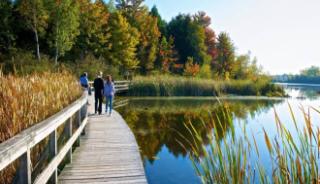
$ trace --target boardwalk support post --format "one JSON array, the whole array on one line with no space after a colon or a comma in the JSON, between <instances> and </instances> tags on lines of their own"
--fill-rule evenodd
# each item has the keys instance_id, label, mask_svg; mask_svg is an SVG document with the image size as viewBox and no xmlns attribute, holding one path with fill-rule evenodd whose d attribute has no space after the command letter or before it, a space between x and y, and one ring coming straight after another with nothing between
<instances>
[{"instance_id":1,"label":"boardwalk support post","mask_svg":"<svg viewBox=\"0 0 320 184\"><path fill-rule=\"evenodd\" d=\"M81 107L78 112L76 114L77 118L76 116L76 127L79 128L81 124ZM78 147L80 146L80 137L78 137L75 143L75 146Z\"/></svg>"},{"instance_id":2,"label":"boardwalk support post","mask_svg":"<svg viewBox=\"0 0 320 184\"><path fill-rule=\"evenodd\" d=\"M66 137L68 141L72 136L72 117L70 117L67 121L65 126L66 130L65 133L66 131ZM71 147L66 156L66 163L72 163L72 147Z\"/></svg>"},{"instance_id":3,"label":"boardwalk support post","mask_svg":"<svg viewBox=\"0 0 320 184\"><path fill-rule=\"evenodd\" d=\"M57 154L57 130L54 130L49 136L49 159L52 160ZM49 178L49 183L52 184L56 184L57 182L58 177L57 172L57 168L53 173L50 179Z\"/></svg>"}]
</instances>

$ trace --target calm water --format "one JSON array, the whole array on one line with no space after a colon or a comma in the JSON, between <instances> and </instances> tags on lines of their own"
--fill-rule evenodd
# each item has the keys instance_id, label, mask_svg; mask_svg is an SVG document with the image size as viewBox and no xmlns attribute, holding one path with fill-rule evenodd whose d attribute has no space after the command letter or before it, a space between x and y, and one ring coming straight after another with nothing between
<instances>
[{"instance_id":1,"label":"calm water","mask_svg":"<svg viewBox=\"0 0 320 184\"><path fill-rule=\"evenodd\" d=\"M123 116L134 133L140 148L148 180L150 184L200 183L199 179L196 175L188 156L191 149L187 141L192 139L188 131L185 127L185 123L191 122L196 129L204 139L204 144L208 144L207 135L213 131L209 123L216 117L223 118L221 114L221 104L232 112L233 122L236 128L236 133L241 134L241 128L245 126L248 131L253 133L257 140L263 164L268 165L268 161L267 149L262 132L262 127L266 130L269 136L274 136L276 132L276 127L274 117L274 110L278 113L281 120L292 133L294 129L288 107L288 102L292 106L298 122L304 123L301 110L302 106L306 108L310 106L319 108L320 104L320 86L315 86L311 87L287 86L286 90L293 97L288 99L281 99L275 98L271 99L245 98L228 98L219 100L212 98L160 98L130 99L127 106L118 109ZM311 111L312 119L315 127L320 125L320 115ZM222 134L221 137L226 136Z\"/></svg>"}]
</instances>

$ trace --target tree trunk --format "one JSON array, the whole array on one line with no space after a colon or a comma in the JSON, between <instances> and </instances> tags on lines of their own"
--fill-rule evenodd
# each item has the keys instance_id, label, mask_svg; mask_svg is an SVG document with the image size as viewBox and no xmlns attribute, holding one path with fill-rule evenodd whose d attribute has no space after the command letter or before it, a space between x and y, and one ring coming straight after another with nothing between
<instances>
[{"instance_id":1,"label":"tree trunk","mask_svg":"<svg viewBox=\"0 0 320 184\"><path fill-rule=\"evenodd\" d=\"M56 51L55 56L55 65L59 64L58 63L58 56L59 54L57 44L56 45L56 49L55 53Z\"/></svg>"},{"instance_id":2,"label":"tree trunk","mask_svg":"<svg viewBox=\"0 0 320 184\"><path fill-rule=\"evenodd\" d=\"M38 34L37 30L35 29L34 31L36 43L36 49L37 57L38 61L41 61L40 48Z\"/></svg>"}]
</instances>

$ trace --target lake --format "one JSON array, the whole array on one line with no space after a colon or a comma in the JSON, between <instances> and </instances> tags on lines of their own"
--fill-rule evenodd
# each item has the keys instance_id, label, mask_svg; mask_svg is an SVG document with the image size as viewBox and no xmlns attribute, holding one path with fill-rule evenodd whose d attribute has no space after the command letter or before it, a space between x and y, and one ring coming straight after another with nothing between
<instances>
[{"instance_id":1,"label":"lake","mask_svg":"<svg viewBox=\"0 0 320 184\"><path fill-rule=\"evenodd\" d=\"M130 98L127 105L118 109L128 124L135 136L140 147L148 182L152 184L201 183L192 165L189 155L192 150L190 144L193 138L185 124L191 123L203 140L202 144L208 145L210 141L207 135L212 133L212 128L211 124L214 119L219 119L223 123L223 108L227 108L231 112L236 134L240 136L244 128L255 136L263 165L270 172L268 151L264 141L263 128L271 138L276 135L275 111L277 113L281 121L292 134L293 138L297 138L294 132L294 126L289 109L288 104L291 105L299 126L302 127L304 123L303 116L301 108L304 107L308 113L308 107L314 107L319 109L320 95L320 86L313 86L285 85L286 91L291 97L287 98L242 97L206 98L208 97L150 98ZM316 127L320 125L320 114L310 110L313 126ZM228 135L228 131L225 133L221 132L221 138ZM257 159L254 155L251 159Z\"/></svg>"}]
</instances>

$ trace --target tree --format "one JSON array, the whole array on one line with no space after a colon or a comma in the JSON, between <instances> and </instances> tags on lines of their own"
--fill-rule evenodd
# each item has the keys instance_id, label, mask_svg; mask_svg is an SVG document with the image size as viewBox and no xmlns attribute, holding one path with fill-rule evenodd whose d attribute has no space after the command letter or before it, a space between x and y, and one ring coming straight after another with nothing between
<instances>
[{"instance_id":1,"label":"tree","mask_svg":"<svg viewBox=\"0 0 320 184\"><path fill-rule=\"evenodd\" d=\"M149 14L147 10L143 10L143 11L136 12L135 16L134 17L135 23L132 25L139 31L140 35L139 43L137 47L137 56L140 61L140 69L142 74L147 74L150 70L154 69L155 61L157 56L157 52L160 35L161 35L158 28L157 23L157 19Z\"/></svg>"},{"instance_id":2,"label":"tree","mask_svg":"<svg viewBox=\"0 0 320 184\"><path fill-rule=\"evenodd\" d=\"M132 24L131 19L134 15L137 12L145 8L142 6L142 2L143 4L144 0L115 0L116 2L116 7L125 14L123 15L129 20L130 24L131 22Z\"/></svg>"},{"instance_id":3,"label":"tree","mask_svg":"<svg viewBox=\"0 0 320 184\"><path fill-rule=\"evenodd\" d=\"M212 67L218 76L224 79L228 79L231 78L232 72L235 62L235 48L228 34L224 32L221 32L218 37L217 50L218 54L216 59L213 64L213 67Z\"/></svg>"},{"instance_id":4,"label":"tree","mask_svg":"<svg viewBox=\"0 0 320 184\"><path fill-rule=\"evenodd\" d=\"M78 31L79 23L79 7L77 2L73 0L69 0L57 1L53 0L52 3L52 9L51 7L52 12L53 30L52 39L50 43L51 47L55 48L55 64L57 64L58 60L59 57L64 55L66 51L69 51L72 47L74 45L75 39L79 34L79 29Z\"/></svg>"},{"instance_id":5,"label":"tree","mask_svg":"<svg viewBox=\"0 0 320 184\"><path fill-rule=\"evenodd\" d=\"M170 68L171 68L171 65L178 59L176 51L174 49L174 41L173 37L170 37L168 42L166 38L166 37L162 37L162 39L159 45L159 52L158 56L159 64L163 73L168 73Z\"/></svg>"},{"instance_id":6,"label":"tree","mask_svg":"<svg viewBox=\"0 0 320 184\"><path fill-rule=\"evenodd\" d=\"M186 62L185 63L184 75L189 76L195 77L199 72L200 71L200 67L199 64L196 64L198 63L193 61L195 60L191 57L188 57Z\"/></svg>"},{"instance_id":7,"label":"tree","mask_svg":"<svg viewBox=\"0 0 320 184\"><path fill-rule=\"evenodd\" d=\"M302 75L310 77L316 77L320 76L320 67L315 66L311 66L311 67L305 69L300 72L301 74Z\"/></svg>"},{"instance_id":8,"label":"tree","mask_svg":"<svg viewBox=\"0 0 320 184\"><path fill-rule=\"evenodd\" d=\"M167 23L166 21L162 19L161 15L160 15L156 6L153 6L150 12L150 13L152 16L157 18L157 25L159 29L159 30L161 33L162 38L163 36L167 37Z\"/></svg>"},{"instance_id":9,"label":"tree","mask_svg":"<svg viewBox=\"0 0 320 184\"><path fill-rule=\"evenodd\" d=\"M0 52L8 52L11 47L13 46L15 38L16 37L13 30L14 16L12 12L13 12L13 5L11 1L9 0L1 0L0 3Z\"/></svg>"},{"instance_id":10,"label":"tree","mask_svg":"<svg viewBox=\"0 0 320 184\"><path fill-rule=\"evenodd\" d=\"M196 62L201 66L201 65L210 61L210 57L207 53L207 48L205 44L205 31L201 25L194 21L190 15L181 15L181 14L176 17L172 19L168 26L168 34L174 36L174 43L175 47L178 52L180 57L178 62L183 64L186 62L188 57L193 57Z\"/></svg>"},{"instance_id":11,"label":"tree","mask_svg":"<svg viewBox=\"0 0 320 184\"><path fill-rule=\"evenodd\" d=\"M204 12L201 11L199 12L193 16L194 20L199 24L205 29L205 44L207 47L207 54L211 56L211 62L209 63L213 63L217 56L216 41L216 35L213 29L210 27L211 23L211 18Z\"/></svg>"},{"instance_id":12,"label":"tree","mask_svg":"<svg viewBox=\"0 0 320 184\"><path fill-rule=\"evenodd\" d=\"M247 79L252 80L254 81L258 79L259 75L263 74L262 73L261 68L257 66L257 59L255 58L251 59L250 53L242 55L236 57L234 66L233 71L234 71L233 74L234 79Z\"/></svg>"},{"instance_id":13,"label":"tree","mask_svg":"<svg viewBox=\"0 0 320 184\"><path fill-rule=\"evenodd\" d=\"M131 26L122 14L118 11L111 15L110 20L110 29L109 31L111 36L110 38L111 46L106 53L106 57L108 61L110 61L112 65L116 66L120 66L124 72L131 71L137 68L139 62L136 57L136 47L139 41L139 34L137 30Z\"/></svg>"},{"instance_id":14,"label":"tree","mask_svg":"<svg viewBox=\"0 0 320 184\"><path fill-rule=\"evenodd\" d=\"M113 0L109 0L109 2L107 4L108 9L110 13L114 13L116 10L115 1Z\"/></svg>"},{"instance_id":15,"label":"tree","mask_svg":"<svg viewBox=\"0 0 320 184\"><path fill-rule=\"evenodd\" d=\"M99 56L103 55L107 48L110 47L109 42L110 33L108 31L109 27L108 25L109 15L108 8L103 2L99 1L92 2L91 0L78 0L80 7L80 24L79 29L80 33L77 39L76 44L74 49L80 51L80 57L83 58L87 52L91 52L95 54L98 58Z\"/></svg>"},{"instance_id":16,"label":"tree","mask_svg":"<svg viewBox=\"0 0 320 184\"><path fill-rule=\"evenodd\" d=\"M36 52L38 61L42 60L41 59L40 53L39 36L39 32L40 34L44 32L47 26L48 22L49 15L48 17L48 12L44 4L45 4L43 0L20 0L18 5L18 9L21 15L25 17L26 23L31 30L33 31L36 44Z\"/></svg>"}]
</instances>

